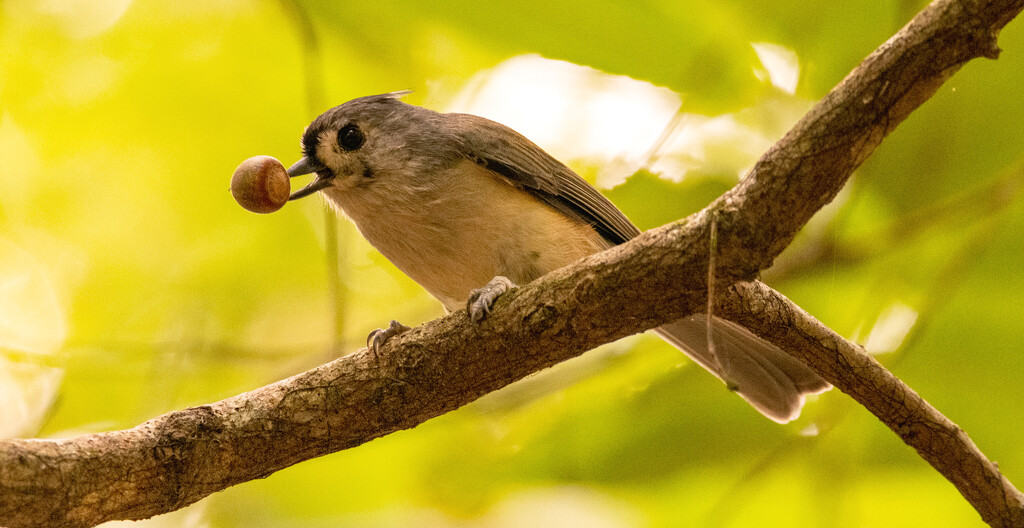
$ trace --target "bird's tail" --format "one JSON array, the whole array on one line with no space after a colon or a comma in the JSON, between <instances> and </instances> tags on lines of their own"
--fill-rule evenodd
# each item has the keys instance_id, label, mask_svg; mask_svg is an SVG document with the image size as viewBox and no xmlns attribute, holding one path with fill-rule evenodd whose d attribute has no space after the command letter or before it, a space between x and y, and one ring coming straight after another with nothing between
<instances>
[{"instance_id":1,"label":"bird's tail","mask_svg":"<svg viewBox=\"0 0 1024 528\"><path fill-rule=\"evenodd\" d=\"M806 395L820 393L832 386L802 363L775 346L761 339L737 324L715 317L711 325L715 351L711 353L708 346L706 314L698 314L665 325L655 330L658 335L681 350L696 362L720 379L766 417L780 423L786 423L799 416Z\"/></svg>"}]
</instances>

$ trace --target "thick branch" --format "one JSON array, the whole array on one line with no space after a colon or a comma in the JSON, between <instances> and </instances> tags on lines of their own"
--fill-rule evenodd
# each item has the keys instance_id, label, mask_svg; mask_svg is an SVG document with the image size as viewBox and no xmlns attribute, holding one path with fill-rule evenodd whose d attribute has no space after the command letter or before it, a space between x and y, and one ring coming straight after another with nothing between
<instances>
[{"instance_id":1,"label":"thick branch","mask_svg":"<svg viewBox=\"0 0 1024 528\"><path fill-rule=\"evenodd\" d=\"M719 213L720 240L724 243L720 264L744 271L744 278L753 278L757 272L766 269L816 211L834 198L855 168L861 164L891 131L928 98L967 61L979 57L997 58L999 51L996 42L997 33L1024 8L1023 0L983 1L938 0L928 6L895 35L871 54L807 114L757 162L746 178L712 205Z\"/></svg>"},{"instance_id":2,"label":"thick branch","mask_svg":"<svg viewBox=\"0 0 1024 528\"><path fill-rule=\"evenodd\" d=\"M357 445L449 411L534 372L599 345L705 309L708 224L704 212L691 219L651 231L629 243L557 271L500 300L488 320L474 326L462 312L429 323L389 341L378 359L359 352L289 379L221 402L164 415L130 430L84 436L67 440L11 440L0 442L0 526L90 526L110 519L139 519L180 508L228 486L267 475L300 461ZM745 180L715 203L719 224L718 290L765 268L816 210L833 198L850 174L888 133L964 62L976 56L995 56L995 33L1023 8L1024 0L995 2L939 0L866 60L764 157ZM941 418L890 374L868 377L844 371L877 364L760 285L738 284L716 308L772 341L788 347L845 392L857 398L954 482L984 518L995 526L1019 526L1021 497L955 426ZM937 450L918 440L929 435L954 438ZM774 334L769 323L785 322L784 333Z\"/></svg>"}]
</instances>

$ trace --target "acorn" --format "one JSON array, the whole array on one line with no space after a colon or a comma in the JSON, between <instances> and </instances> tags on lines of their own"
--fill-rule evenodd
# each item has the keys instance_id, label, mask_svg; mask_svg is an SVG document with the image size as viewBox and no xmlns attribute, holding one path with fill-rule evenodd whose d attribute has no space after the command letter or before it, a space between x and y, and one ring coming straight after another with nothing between
<instances>
[{"instance_id":1,"label":"acorn","mask_svg":"<svg viewBox=\"0 0 1024 528\"><path fill-rule=\"evenodd\" d=\"M285 168L279 160L270 156L256 156L243 161L235 170L231 180L231 193L240 206L254 213L266 214L277 211L287 203L290 193L290 185L289 176Z\"/></svg>"}]
</instances>

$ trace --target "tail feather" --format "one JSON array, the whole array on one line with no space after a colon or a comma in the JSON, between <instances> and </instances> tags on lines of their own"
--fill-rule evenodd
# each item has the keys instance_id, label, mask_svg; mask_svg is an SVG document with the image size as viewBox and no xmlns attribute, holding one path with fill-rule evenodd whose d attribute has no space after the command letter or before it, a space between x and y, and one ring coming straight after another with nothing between
<instances>
[{"instance_id":1,"label":"tail feather","mask_svg":"<svg viewBox=\"0 0 1024 528\"><path fill-rule=\"evenodd\" d=\"M832 386L802 363L775 346L759 338L741 326L721 318L713 318L712 333L716 353L711 353L708 348L706 315L698 314L665 325L655 330L658 335L684 352L697 363L722 380L756 409L770 419L784 424L799 416L806 395L820 393Z\"/></svg>"}]
</instances>

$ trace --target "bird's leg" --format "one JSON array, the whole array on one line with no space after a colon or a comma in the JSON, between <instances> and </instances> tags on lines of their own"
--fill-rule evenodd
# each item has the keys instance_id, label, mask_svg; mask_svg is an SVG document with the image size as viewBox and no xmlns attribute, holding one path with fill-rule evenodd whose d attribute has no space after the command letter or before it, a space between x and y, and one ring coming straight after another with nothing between
<instances>
[{"instance_id":1,"label":"bird's leg","mask_svg":"<svg viewBox=\"0 0 1024 528\"><path fill-rule=\"evenodd\" d=\"M409 330L410 328L392 319L388 328L384 329L377 329L369 333L367 340L367 347L376 357L381 346L390 338Z\"/></svg>"},{"instance_id":2,"label":"bird's leg","mask_svg":"<svg viewBox=\"0 0 1024 528\"><path fill-rule=\"evenodd\" d=\"M472 321L476 322L480 321L488 315L494 302L502 295L516 286L511 280L503 276L495 276L483 287L472 291L467 302L467 309Z\"/></svg>"}]
</instances>

